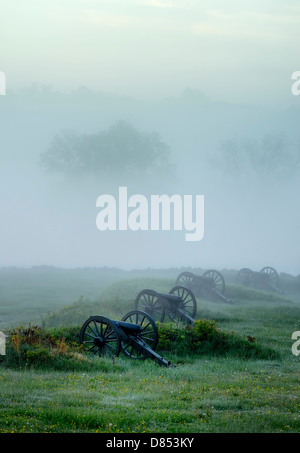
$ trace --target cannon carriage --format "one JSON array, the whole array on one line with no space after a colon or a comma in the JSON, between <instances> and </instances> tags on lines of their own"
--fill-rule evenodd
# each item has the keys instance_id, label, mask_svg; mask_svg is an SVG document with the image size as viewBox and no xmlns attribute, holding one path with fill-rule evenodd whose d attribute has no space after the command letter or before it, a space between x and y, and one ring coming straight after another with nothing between
<instances>
[{"instance_id":1,"label":"cannon carriage","mask_svg":"<svg viewBox=\"0 0 300 453\"><path fill-rule=\"evenodd\" d=\"M179 285L178 285L171 289L169 293L162 293L149 289L145 289L139 292L135 300L135 309L144 311L150 315L156 321L163 322L167 313L170 320L174 322L182 322L190 324L194 324L194 318L197 311L197 304L195 296L189 288Z\"/></svg>"},{"instance_id":2,"label":"cannon carriage","mask_svg":"<svg viewBox=\"0 0 300 453\"><path fill-rule=\"evenodd\" d=\"M155 352L158 342L158 330L155 321L146 313L139 310L135 310L126 314L121 321L113 320L103 316L90 316L83 324L80 331L80 343L84 345L85 352L104 357L116 358L121 352L126 356L133 359L145 359L150 358L162 366L168 367L172 364Z\"/></svg>"},{"instance_id":3,"label":"cannon carriage","mask_svg":"<svg viewBox=\"0 0 300 453\"><path fill-rule=\"evenodd\" d=\"M211 269L206 271L203 275L197 275L191 272L183 272L179 274L176 280L176 285L182 285L190 289L194 293L196 297L202 297L205 299L212 301L221 300L226 303L232 303L231 299L227 298L225 295L225 281L223 275L219 272L215 270Z\"/></svg>"},{"instance_id":4,"label":"cannon carriage","mask_svg":"<svg viewBox=\"0 0 300 453\"><path fill-rule=\"evenodd\" d=\"M259 289L273 291L281 294L282 292L279 286L279 276L276 270L271 267L267 266L258 271L253 271L248 268L243 268L238 272L237 277L237 282L244 286L250 286Z\"/></svg>"}]
</instances>

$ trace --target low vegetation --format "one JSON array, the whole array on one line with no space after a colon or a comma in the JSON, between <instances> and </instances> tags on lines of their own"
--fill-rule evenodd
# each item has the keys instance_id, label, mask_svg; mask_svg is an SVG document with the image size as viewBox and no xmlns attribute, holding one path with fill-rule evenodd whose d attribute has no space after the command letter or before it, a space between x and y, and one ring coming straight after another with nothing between
<instances>
[{"instance_id":1,"label":"low vegetation","mask_svg":"<svg viewBox=\"0 0 300 453\"><path fill-rule=\"evenodd\" d=\"M77 371L84 370L103 369L101 360L95 361L85 354L79 340L80 326L46 329L39 326L18 327L9 331L6 352L1 361L2 366L22 370L32 368L37 369L70 370ZM197 357L205 355L242 358L279 359L280 355L270 348L265 348L256 343L256 339L250 336L241 339L233 333L225 333L216 328L215 322L206 320L196 320L194 326L179 325L168 323L158 323L159 343L160 354L175 357L178 362L183 362L188 357Z\"/></svg>"},{"instance_id":2,"label":"low vegetation","mask_svg":"<svg viewBox=\"0 0 300 453\"><path fill-rule=\"evenodd\" d=\"M150 360L141 361L128 358L121 354L115 359L90 357L83 351L79 341L80 326L90 314L99 314L118 319L133 308L133 298L139 289L150 287L168 291L172 280L139 277L113 282L105 288L97 300L82 296L75 302L44 316L41 323L17 324L4 330L7 335L6 356L0 356L0 433L13 432L85 432L138 433L257 432L261 433L300 432L299 380L300 359L291 352L293 332L299 330L300 302L296 292L282 295L263 292L228 284L227 293L234 301L233 305L198 299L196 320L193 326L175 324L166 319L164 323L157 323L159 334L158 353L173 363L176 367L164 368Z\"/></svg>"}]
</instances>

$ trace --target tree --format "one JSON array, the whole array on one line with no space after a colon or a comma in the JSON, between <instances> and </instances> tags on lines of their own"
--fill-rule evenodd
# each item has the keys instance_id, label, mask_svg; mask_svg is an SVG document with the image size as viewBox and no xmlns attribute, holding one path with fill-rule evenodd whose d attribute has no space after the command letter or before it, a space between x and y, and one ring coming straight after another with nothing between
<instances>
[{"instance_id":1,"label":"tree","mask_svg":"<svg viewBox=\"0 0 300 453\"><path fill-rule=\"evenodd\" d=\"M79 135L72 131L64 131L56 136L48 150L40 155L40 163L45 170L52 172L61 173L68 176L87 176L116 178L114 177L141 178L157 174L163 174L170 170L171 166L169 162L169 149L157 132L147 133L141 132L127 122L120 121L107 129L94 134Z\"/></svg>"},{"instance_id":2,"label":"tree","mask_svg":"<svg viewBox=\"0 0 300 453\"><path fill-rule=\"evenodd\" d=\"M250 139L246 139L238 141L233 139L222 142L220 148L219 153L210 159L210 163L221 170L229 177L237 180L246 176L251 177L259 181L283 181L287 180L294 174L300 163L300 146L291 146L284 134L271 134L263 137L261 141Z\"/></svg>"}]
</instances>

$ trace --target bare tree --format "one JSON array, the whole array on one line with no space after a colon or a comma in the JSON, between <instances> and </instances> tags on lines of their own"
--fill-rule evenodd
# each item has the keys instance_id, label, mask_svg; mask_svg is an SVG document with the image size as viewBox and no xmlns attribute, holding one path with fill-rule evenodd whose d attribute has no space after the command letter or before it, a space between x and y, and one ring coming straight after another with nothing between
<instances>
[{"instance_id":1,"label":"bare tree","mask_svg":"<svg viewBox=\"0 0 300 453\"><path fill-rule=\"evenodd\" d=\"M259 181L268 181L277 180L282 182L292 177L299 167L300 161L300 146L291 144L287 139L284 134L271 134L263 137L261 141L250 139L237 140L233 139L223 141L220 146L219 152L209 159L210 164L219 169L229 177L238 180L246 176L254 178Z\"/></svg>"}]
</instances>

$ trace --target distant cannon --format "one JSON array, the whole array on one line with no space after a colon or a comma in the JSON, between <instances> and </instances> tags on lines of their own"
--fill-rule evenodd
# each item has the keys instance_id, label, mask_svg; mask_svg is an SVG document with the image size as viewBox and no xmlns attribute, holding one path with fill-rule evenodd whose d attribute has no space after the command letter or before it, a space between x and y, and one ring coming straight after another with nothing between
<instances>
[{"instance_id":1,"label":"distant cannon","mask_svg":"<svg viewBox=\"0 0 300 453\"><path fill-rule=\"evenodd\" d=\"M214 301L220 299L226 303L232 303L231 299L227 298L224 294L225 294L225 281L223 275L219 272L215 270L211 269L206 271L202 276L195 274L191 272L184 272L180 273L176 280L176 284L181 284L188 288L198 297L202 297L208 300Z\"/></svg>"},{"instance_id":2,"label":"distant cannon","mask_svg":"<svg viewBox=\"0 0 300 453\"><path fill-rule=\"evenodd\" d=\"M124 316L121 321L115 321L103 316L90 316L83 324L80 331L80 341L86 351L100 357L107 357L116 358L121 350L125 356L135 359L143 359L150 358L162 366L166 367L171 366L171 362L166 360L155 352L158 342L158 330L154 320L148 314L141 311L131 311Z\"/></svg>"},{"instance_id":3,"label":"distant cannon","mask_svg":"<svg viewBox=\"0 0 300 453\"><path fill-rule=\"evenodd\" d=\"M178 286L178 285L171 289L169 293L162 293L149 289L145 289L138 293L135 300L135 309L144 311L150 315L155 321L162 322L164 321L166 313L168 314L170 320L174 322L182 322L190 324L194 323L194 318L196 314L197 308L196 298L190 289L183 286Z\"/></svg>"},{"instance_id":4,"label":"distant cannon","mask_svg":"<svg viewBox=\"0 0 300 453\"><path fill-rule=\"evenodd\" d=\"M238 272L237 277L237 282L245 286L249 286L258 288L258 289L274 291L278 293L282 293L282 291L279 287L279 276L277 272L274 268L268 266L263 268L259 271L253 271L248 268L243 268Z\"/></svg>"}]
</instances>

